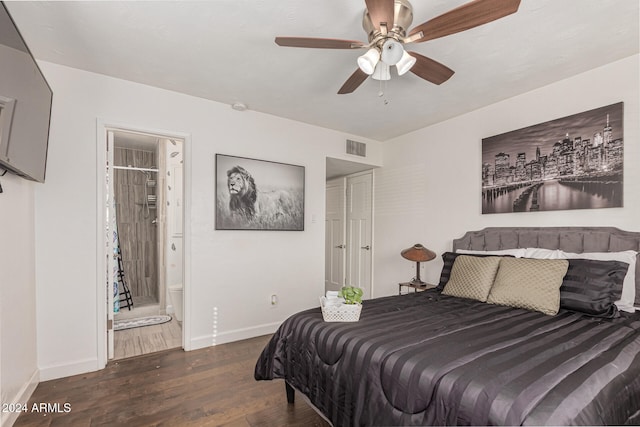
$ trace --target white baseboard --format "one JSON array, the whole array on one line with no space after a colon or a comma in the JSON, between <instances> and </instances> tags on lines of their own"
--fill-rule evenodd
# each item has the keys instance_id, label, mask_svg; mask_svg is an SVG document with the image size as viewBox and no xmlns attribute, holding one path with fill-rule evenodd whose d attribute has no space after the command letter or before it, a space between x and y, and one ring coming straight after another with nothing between
<instances>
[{"instance_id":1,"label":"white baseboard","mask_svg":"<svg viewBox=\"0 0 640 427\"><path fill-rule=\"evenodd\" d=\"M206 335L194 338L191 341L191 350L193 350L246 339L274 333L281 324L282 321L245 328L237 329L216 334L217 335Z\"/></svg>"},{"instance_id":2,"label":"white baseboard","mask_svg":"<svg viewBox=\"0 0 640 427\"><path fill-rule=\"evenodd\" d=\"M16 396L11 400L10 404L21 404L23 405L28 403L29 399L35 390L40 381L40 372L36 369L27 383L24 384L18 392ZM9 427L14 424L21 412L0 412L0 427Z\"/></svg>"},{"instance_id":3,"label":"white baseboard","mask_svg":"<svg viewBox=\"0 0 640 427\"><path fill-rule=\"evenodd\" d=\"M95 371L100 370L97 359L92 358L74 362L68 364L43 367L40 368L40 377L41 381L46 381Z\"/></svg>"}]
</instances>

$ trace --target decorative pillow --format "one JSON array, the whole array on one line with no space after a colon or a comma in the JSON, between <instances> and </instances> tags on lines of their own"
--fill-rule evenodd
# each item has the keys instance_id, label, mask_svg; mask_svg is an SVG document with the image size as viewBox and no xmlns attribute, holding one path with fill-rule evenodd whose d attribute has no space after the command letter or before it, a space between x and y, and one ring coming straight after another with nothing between
<instances>
[{"instance_id":1,"label":"decorative pillow","mask_svg":"<svg viewBox=\"0 0 640 427\"><path fill-rule=\"evenodd\" d=\"M449 281L450 275L456 258L463 254L462 253L446 252L442 254L444 264L441 273L439 283L436 289L441 291ZM483 254L465 254L469 256L482 257L495 256L488 254L481 253ZM503 255L506 256L512 257L512 255Z\"/></svg>"},{"instance_id":2,"label":"decorative pillow","mask_svg":"<svg viewBox=\"0 0 640 427\"><path fill-rule=\"evenodd\" d=\"M562 258L575 259L614 260L623 262L629 265L623 284L622 294L619 300L615 301L619 310L632 313L635 312L634 306L635 294L635 283L636 257L638 252L630 250L619 252L601 252L579 253L574 253L562 252Z\"/></svg>"},{"instance_id":3,"label":"decorative pillow","mask_svg":"<svg viewBox=\"0 0 640 427\"><path fill-rule=\"evenodd\" d=\"M488 303L503 305L535 311L550 315L556 315L560 306L560 287L568 268L569 262L565 260L531 259L521 259L501 258L500 267L487 299Z\"/></svg>"},{"instance_id":4,"label":"decorative pillow","mask_svg":"<svg viewBox=\"0 0 640 427\"><path fill-rule=\"evenodd\" d=\"M461 255L456 258L451 271L450 279L443 289L442 293L447 295L477 300L485 303L490 290L500 263L500 257L481 257Z\"/></svg>"},{"instance_id":5,"label":"decorative pillow","mask_svg":"<svg viewBox=\"0 0 640 427\"><path fill-rule=\"evenodd\" d=\"M619 261L611 261L580 259L570 259L568 269L560 289L560 307L569 310L587 314L591 316L609 318L618 317L618 311L615 301L619 300L622 293L623 282L630 264Z\"/></svg>"},{"instance_id":6,"label":"decorative pillow","mask_svg":"<svg viewBox=\"0 0 640 427\"><path fill-rule=\"evenodd\" d=\"M455 253L466 254L489 255L496 255L500 256L505 255L509 255L518 258L525 256L525 248L513 248L515 249L491 250L487 251L475 250L457 249Z\"/></svg>"}]
</instances>

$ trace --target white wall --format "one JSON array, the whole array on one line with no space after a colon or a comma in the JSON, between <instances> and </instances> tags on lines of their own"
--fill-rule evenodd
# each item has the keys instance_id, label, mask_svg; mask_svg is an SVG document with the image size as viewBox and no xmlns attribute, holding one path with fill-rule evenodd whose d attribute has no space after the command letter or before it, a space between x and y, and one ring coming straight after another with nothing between
<instances>
[{"instance_id":1,"label":"white wall","mask_svg":"<svg viewBox=\"0 0 640 427\"><path fill-rule=\"evenodd\" d=\"M579 75L385 142L383 150L384 167L375 171L375 238L379 243L375 255L375 296L397 293L397 282L411 279L415 274L415 265L401 258L400 250L420 242L440 255L451 248L452 240L462 236L467 231L492 226L562 226L577 225L614 226L629 230L640 231L640 168L638 161L640 155L639 108L639 56L636 55ZM481 215L481 139L614 103L624 101L624 208ZM440 257L423 265L423 279L436 284L443 263Z\"/></svg>"},{"instance_id":2,"label":"white wall","mask_svg":"<svg viewBox=\"0 0 640 427\"><path fill-rule=\"evenodd\" d=\"M36 222L38 363L43 380L98 369L97 351L98 343L96 304L98 288L96 274L98 238L96 187L97 172L96 121L130 123L132 127L190 134L191 147L185 147L187 166L184 173L191 173L191 209L184 218L191 223L190 248L191 258L186 260L191 270L189 328L188 347L196 348L270 332L291 313L317 305L317 297L323 293L325 156L354 160L344 154L345 139L354 136L251 111L238 112L223 104L48 63L41 63L42 69L54 92L53 110L46 184L36 189ZM305 232L214 231L214 160L216 152L306 166ZM370 162L380 165L381 148L378 142L367 141ZM279 303L275 308L270 305L270 294L279 295ZM214 310L217 310L217 321L214 325Z\"/></svg>"},{"instance_id":3,"label":"white wall","mask_svg":"<svg viewBox=\"0 0 640 427\"><path fill-rule=\"evenodd\" d=\"M25 403L38 382L36 342L36 318L35 295L36 283L35 268L36 264L34 234L34 188L42 185L18 177L10 173L0 179L4 191L0 196L0 389L0 404ZM1 411L0 416L0 426L11 425L17 415Z\"/></svg>"},{"instance_id":4,"label":"white wall","mask_svg":"<svg viewBox=\"0 0 640 427\"><path fill-rule=\"evenodd\" d=\"M317 296L323 293L325 156L356 160L343 154L345 138L357 137L251 111L237 112L226 105L44 62L41 67L54 91L54 100L46 184L35 186L35 242L0 261L1 269L12 268L29 284L35 262L35 287L37 307L37 363L44 380L97 369L98 342L96 305L98 288L96 281L98 214L96 195L96 125L97 119L189 134L192 147L187 147L191 182L191 209L186 218L191 224L190 243L191 305L189 345L195 348L269 332L291 313L317 304ZM638 125L638 55L395 139L382 145L368 140L369 162L386 167L375 171L375 296L397 293L397 282L412 278L415 266L399 257L400 250L419 241L440 254L467 230L499 225L611 225L636 231L640 226L634 221L640 214L639 169L636 165L640 149ZM491 215L480 215L480 139L623 100L625 104L625 208L616 209ZM302 165L306 167L306 211L304 232L214 231L214 154L222 153ZM34 231L25 223L34 212L27 200L19 200L19 208L2 209L0 214L23 223L26 235ZM425 264L424 278L435 282L441 265L438 260ZM9 341L2 326L2 365L16 355L5 349ZM280 304L272 308L269 296L278 293ZM2 236L15 230L2 220ZM2 369L2 385L14 383ZM28 349L29 337L14 338ZM3 275L2 292L4 302L6 286ZM15 186L30 185L16 179ZM25 359L23 367L34 366ZM3 195L0 204L10 201ZM0 317L5 325L5 312Z\"/></svg>"}]
</instances>

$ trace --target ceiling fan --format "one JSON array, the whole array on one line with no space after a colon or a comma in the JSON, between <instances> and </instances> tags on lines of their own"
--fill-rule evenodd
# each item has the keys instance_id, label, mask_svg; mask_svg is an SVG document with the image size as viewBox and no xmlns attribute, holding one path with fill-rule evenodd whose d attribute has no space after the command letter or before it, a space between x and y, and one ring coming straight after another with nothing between
<instances>
[{"instance_id":1,"label":"ceiling fan","mask_svg":"<svg viewBox=\"0 0 640 427\"><path fill-rule=\"evenodd\" d=\"M300 37L276 37L275 42L280 46L310 48L343 49L367 49L367 52L358 58L358 67L339 90L338 94L350 94L361 85L369 76L377 80L390 80L390 67L395 66L399 75L410 71L419 77L438 85L448 80L455 73L449 67L415 52L405 52L403 45L411 43L419 43L467 30L493 21L514 13L518 10L520 0L474 0L419 25L408 31L413 19L413 6L406 0L365 0L366 7L363 18L363 27L368 36L368 43L352 40Z\"/></svg>"}]
</instances>

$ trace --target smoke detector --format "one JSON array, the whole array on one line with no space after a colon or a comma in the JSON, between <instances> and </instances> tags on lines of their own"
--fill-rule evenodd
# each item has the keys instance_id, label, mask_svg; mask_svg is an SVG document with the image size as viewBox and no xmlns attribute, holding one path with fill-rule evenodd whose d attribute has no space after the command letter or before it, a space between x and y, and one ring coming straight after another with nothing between
<instances>
[{"instance_id":1,"label":"smoke detector","mask_svg":"<svg viewBox=\"0 0 640 427\"><path fill-rule=\"evenodd\" d=\"M247 109L247 105L241 102L236 102L231 105L231 106L234 110L239 111L244 111Z\"/></svg>"}]
</instances>

